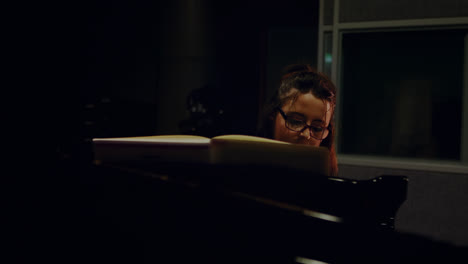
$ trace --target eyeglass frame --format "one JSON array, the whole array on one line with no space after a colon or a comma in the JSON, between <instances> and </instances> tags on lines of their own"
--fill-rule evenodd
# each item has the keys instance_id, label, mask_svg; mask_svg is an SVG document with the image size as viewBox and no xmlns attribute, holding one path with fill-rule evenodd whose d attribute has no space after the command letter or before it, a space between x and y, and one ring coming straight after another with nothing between
<instances>
[{"instance_id":1,"label":"eyeglass frame","mask_svg":"<svg viewBox=\"0 0 468 264\"><path fill-rule=\"evenodd\" d=\"M313 138L321 141L325 139L328 135L328 133L324 138L323 136L325 132L325 128L328 132L327 133L331 132L330 131L330 125L326 127L320 127L323 129L322 133L321 138L319 138L315 137L312 133L312 129L310 128L316 127L318 126L313 125L309 125L305 122L302 123L304 123L304 127L300 130L296 131L287 126L287 119L288 117L280 107L276 107L276 110L279 111L279 112L285 121L285 127L290 130L296 132L302 133L304 130L308 128L309 130L309 135Z\"/></svg>"}]
</instances>

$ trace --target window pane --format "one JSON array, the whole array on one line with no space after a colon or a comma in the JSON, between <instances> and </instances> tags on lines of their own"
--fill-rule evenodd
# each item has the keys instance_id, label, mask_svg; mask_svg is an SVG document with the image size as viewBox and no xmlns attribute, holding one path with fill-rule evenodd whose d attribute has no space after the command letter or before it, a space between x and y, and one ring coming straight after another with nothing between
<instances>
[{"instance_id":1,"label":"window pane","mask_svg":"<svg viewBox=\"0 0 468 264\"><path fill-rule=\"evenodd\" d=\"M334 1L332 0L327 0L323 2L324 6L323 21L324 25L333 25L333 21L334 5Z\"/></svg>"},{"instance_id":2,"label":"window pane","mask_svg":"<svg viewBox=\"0 0 468 264\"><path fill-rule=\"evenodd\" d=\"M339 10L339 23L352 22L375 21L394 20L417 19L432 18L464 17L468 16L468 1L464 0L421 0L399 1L377 0L355 0L351 1L340 1Z\"/></svg>"},{"instance_id":3,"label":"window pane","mask_svg":"<svg viewBox=\"0 0 468 264\"><path fill-rule=\"evenodd\" d=\"M463 77L464 40L467 29L460 30L441 30L407 31L369 33L347 33L343 37L342 114L340 140L340 153L353 154L460 160Z\"/></svg>"}]
</instances>

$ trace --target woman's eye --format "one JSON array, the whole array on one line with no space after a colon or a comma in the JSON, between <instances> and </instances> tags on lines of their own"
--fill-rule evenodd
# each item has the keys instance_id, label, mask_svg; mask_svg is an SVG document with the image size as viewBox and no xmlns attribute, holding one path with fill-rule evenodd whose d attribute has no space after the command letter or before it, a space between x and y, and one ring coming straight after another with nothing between
<instances>
[{"instance_id":1,"label":"woman's eye","mask_svg":"<svg viewBox=\"0 0 468 264\"><path fill-rule=\"evenodd\" d=\"M323 131L323 127L311 126L311 129L315 132L322 132Z\"/></svg>"},{"instance_id":2,"label":"woman's eye","mask_svg":"<svg viewBox=\"0 0 468 264\"><path fill-rule=\"evenodd\" d=\"M292 118L288 120L291 125L297 126L301 126L305 123L301 120L295 119L292 119Z\"/></svg>"}]
</instances>

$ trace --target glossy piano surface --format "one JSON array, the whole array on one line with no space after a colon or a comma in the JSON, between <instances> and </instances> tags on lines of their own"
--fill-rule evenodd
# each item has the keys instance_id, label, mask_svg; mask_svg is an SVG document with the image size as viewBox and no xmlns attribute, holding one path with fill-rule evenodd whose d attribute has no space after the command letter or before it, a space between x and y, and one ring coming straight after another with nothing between
<instances>
[{"instance_id":1,"label":"glossy piano surface","mask_svg":"<svg viewBox=\"0 0 468 264\"><path fill-rule=\"evenodd\" d=\"M196 186L205 190L215 190L226 193L239 193L256 196L339 216L346 222L367 226L394 229L394 218L398 209L406 199L407 185L407 178L403 176L384 175L370 180L353 180L308 173L300 170L275 166L235 166L217 165L183 164L125 163L107 164L100 167L148 176L157 181L163 179L173 184Z\"/></svg>"}]
</instances>

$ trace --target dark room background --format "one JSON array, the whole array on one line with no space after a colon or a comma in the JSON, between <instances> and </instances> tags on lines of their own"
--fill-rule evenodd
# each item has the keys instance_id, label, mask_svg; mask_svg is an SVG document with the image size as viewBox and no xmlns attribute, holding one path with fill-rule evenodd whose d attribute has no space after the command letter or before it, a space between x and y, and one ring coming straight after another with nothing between
<instances>
[{"instance_id":1,"label":"dark room background","mask_svg":"<svg viewBox=\"0 0 468 264\"><path fill-rule=\"evenodd\" d=\"M69 111L79 112L79 118L59 118L60 125L55 133L57 141L55 150L59 159L77 159L87 162L92 159L91 140L95 137L111 137L165 134L196 134L204 136L211 136L230 133L255 134L258 115L263 103L277 84L283 67L292 63L308 63L316 67L317 47L318 1L200 1L181 0L177 1L100 1L68 7L72 27L62 26L70 38L60 57L66 74L65 86L78 88L79 95L64 91L65 98L61 103L61 115Z\"/></svg>"}]
</instances>

